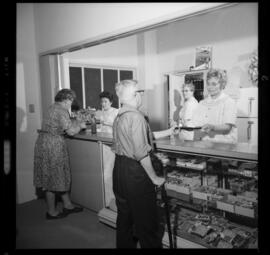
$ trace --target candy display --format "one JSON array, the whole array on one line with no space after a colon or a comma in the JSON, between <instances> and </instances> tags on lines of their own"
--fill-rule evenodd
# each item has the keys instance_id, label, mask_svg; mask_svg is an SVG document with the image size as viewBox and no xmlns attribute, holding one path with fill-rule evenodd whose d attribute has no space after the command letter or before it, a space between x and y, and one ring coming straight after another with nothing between
<instances>
[{"instance_id":1,"label":"candy display","mask_svg":"<svg viewBox=\"0 0 270 255\"><path fill-rule=\"evenodd\" d=\"M180 167L183 167L196 170L204 170L206 167L206 160L204 158L198 157L178 157L176 160L176 165Z\"/></svg>"},{"instance_id":2,"label":"candy display","mask_svg":"<svg viewBox=\"0 0 270 255\"><path fill-rule=\"evenodd\" d=\"M174 235L177 244L183 245L181 240L185 239L201 247L214 248L258 248L258 236L257 223L258 215L257 211L258 203L258 167L256 163L252 163L235 160L232 160L185 155L167 155L163 152L159 156L164 162L168 164L165 187L167 191L167 195L171 197L170 203L174 205L171 209L171 213L170 218Z\"/></svg>"},{"instance_id":3,"label":"candy display","mask_svg":"<svg viewBox=\"0 0 270 255\"><path fill-rule=\"evenodd\" d=\"M229 221L225 218L212 212L208 214L199 214L187 209L181 208L182 209L177 209L172 211L170 218L172 228L176 230L175 235L189 240L193 242L196 242L206 247L213 248L246 248L251 247L256 248L257 242L257 228L243 227L242 226Z\"/></svg>"}]
</instances>

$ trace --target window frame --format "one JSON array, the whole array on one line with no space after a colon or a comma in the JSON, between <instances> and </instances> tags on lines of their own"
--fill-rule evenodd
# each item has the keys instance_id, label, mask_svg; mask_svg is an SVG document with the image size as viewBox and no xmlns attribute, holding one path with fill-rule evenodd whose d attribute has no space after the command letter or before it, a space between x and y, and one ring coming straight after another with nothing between
<instances>
[{"instance_id":1,"label":"window frame","mask_svg":"<svg viewBox=\"0 0 270 255\"><path fill-rule=\"evenodd\" d=\"M133 77L133 79L137 79L137 68L133 66L129 66L111 65L94 64L82 63L78 63L70 62L68 66L68 70L70 70L70 67L76 67L81 68L82 76L82 86L83 106L84 110L86 107L85 88L85 78L84 71L85 73L85 68L100 69L101 81L101 92L104 91L104 86L103 71L104 69L113 70L117 70L117 82L121 81L120 80L120 71L132 71ZM120 108L120 104L118 100L118 108ZM69 79L70 77L70 72L69 74ZM70 89L70 85L69 83L69 87Z\"/></svg>"}]
</instances>

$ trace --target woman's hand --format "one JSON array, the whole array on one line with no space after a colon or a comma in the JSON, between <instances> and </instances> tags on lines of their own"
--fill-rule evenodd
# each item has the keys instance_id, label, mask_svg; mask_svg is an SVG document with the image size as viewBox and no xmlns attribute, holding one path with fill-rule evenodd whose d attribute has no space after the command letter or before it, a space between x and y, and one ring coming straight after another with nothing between
<instances>
[{"instance_id":1,"label":"woman's hand","mask_svg":"<svg viewBox=\"0 0 270 255\"><path fill-rule=\"evenodd\" d=\"M175 135L179 133L179 128L176 122L172 120L170 122L170 128L169 129L171 133L171 135Z\"/></svg>"},{"instance_id":2,"label":"woman's hand","mask_svg":"<svg viewBox=\"0 0 270 255\"><path fill-rule=\"evenodd\" d=\"M210 124L206 124L202 126L201 131L204 132L208 134L212 131L215 131L215 125Z\"/></svg>"},{"instance_id":3,"label":"woman's hand","mask_svg":"<svg viewBox=\"0 0 270 255\"><path fill-rule=\"evenodd\" d=\"M80 122L80 128L82 129L86 129L86 123L84 122Z\"/></svg>"}]
</instances>

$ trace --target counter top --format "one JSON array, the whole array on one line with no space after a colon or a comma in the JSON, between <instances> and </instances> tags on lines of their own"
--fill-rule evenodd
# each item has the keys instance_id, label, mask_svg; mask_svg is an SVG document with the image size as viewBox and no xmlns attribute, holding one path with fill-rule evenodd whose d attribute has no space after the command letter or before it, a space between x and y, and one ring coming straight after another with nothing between
<instances>
[{"instance_id":1,"label":"counter top","mask_svg":"<svg viewBox=\"0 0 270 255\"><path fill-rule=\"evenodd\" d=\"M258 161L258 147L252 144L246 143L229 144L221 143L215 143L207 141L185 141L181 140L176 136L173 140L168 137L162 138L155 141L158 150L178 153L181 152L188 154L194 154L207 156L218 157L223 157L233 159L240 159L252 161ZM111 144L112 142L112 134L100 132L97 132L97 134L92 134L88 131L81 131L81 132L70 139L74 139L94 141L99 141L104 143Z\"/></svg>"},{"instance_id":2,"label":"counter top","mask_svg":"<svg viewBox=\"0 0 270 255\"><path fill-rule=\"evenodd\" d=\"M189 154L196 154L208 156L210 155L216 157L223 157L233 159L241 159L253 161L258 161L258 147L255 145L247 143L228 144L224 143L216 143L208 141L185 141L181 140L176 136L175 139L171 139L167 137L168 138L163 138L156 140L156 145L157 149L167 151L176 152L181 152Z\"/></svg>"},{"instance_id":3,"label":"counter top","mask_svg":"<svg viewBox=\"0 0 270 255\"><path fill-rule=\"evenodd\" d=\"M101 132L97 132L97 134L92 134L90 130L83 130L85 131L81 131L77 134L73 136L67 138L74 139L84 140L93 141L98 141L106 143L112 143L112 134L108 133Z\"/></svg>"}]
</instances>

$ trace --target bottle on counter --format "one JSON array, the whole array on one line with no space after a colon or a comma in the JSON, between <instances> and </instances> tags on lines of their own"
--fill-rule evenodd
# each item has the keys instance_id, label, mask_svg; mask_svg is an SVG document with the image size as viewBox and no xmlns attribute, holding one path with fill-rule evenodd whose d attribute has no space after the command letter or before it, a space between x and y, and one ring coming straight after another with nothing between
<instances>
[{"instance_id":1,"label":"bottle on counter","mask_svg":"<svg viewBox=\"0 0 270 255\"><path fill-rule=\"evenodd\" d=\"M91 128L91 132L92 134L96 134L97 132L96 120L94 116L92 119Z\"/></svg>"}]
</instances>

